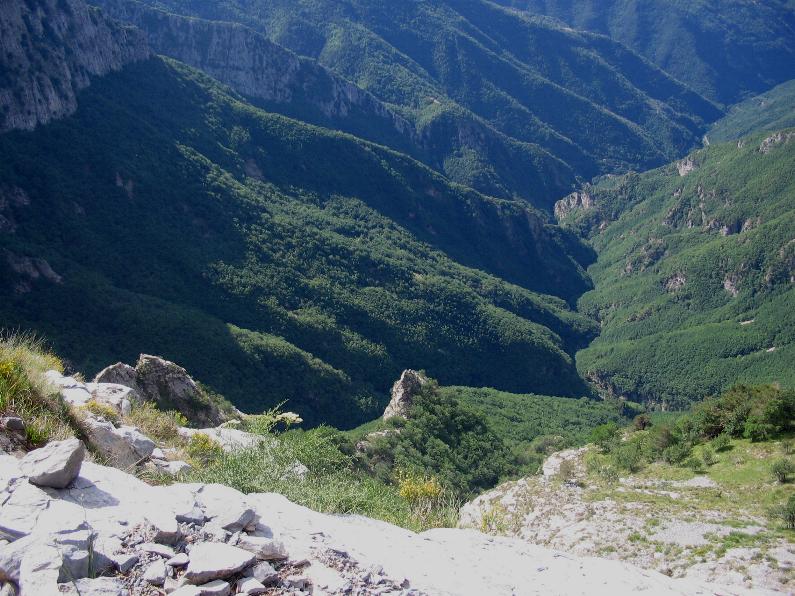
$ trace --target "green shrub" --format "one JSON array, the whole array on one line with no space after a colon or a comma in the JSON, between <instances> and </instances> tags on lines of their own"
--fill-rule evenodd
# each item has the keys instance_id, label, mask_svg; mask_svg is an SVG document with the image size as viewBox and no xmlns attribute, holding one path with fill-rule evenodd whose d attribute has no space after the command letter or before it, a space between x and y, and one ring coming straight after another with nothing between
<instances>
[{"instance_id":1,"label":"green shrub","mask_svg":"<svg viewBox=\"0 0 795 596\"><path fill-rule=\"evenodd\" d=\"M590 441L597 446L604 452L610 452L613 448L620 440L621 430L618 424L611 422L597 427L591 432Z\"/></svg>"},{"instance_id":2,"label":"green shrub","mask_svg":"<svg viewBox=\"0 0 795 596\"><path fill-rule=\"evenodd\" d=\"M626 470L632 473L640 471L645 463L645 459L643 453L643 446L641 442L637 441L630 441L613 449L612 454L613 461L618 468Z\"/></svg>"},{"instance_id":3,"label":"green shrub","mask_svg":"<svg viewBox=\"0 0 795 596\"><path fill-rule=\"evenodd\" d=\"M713 449L709 447L704 447L701 452L701 456L704 464L708 467L713 465L717 463L718 459Z\"/></svg>"},{"instance_id":4,"label":"green shrub","mask_svg":"<svg viewBox=\"0 0 795 596\"><path fill-rule=\"evenodd\" d=\"M204 465L216 459L223 454L223 450L222 446L208 435L204 433L195 433L190 436L185 449L191 459L200 464Z\"/></svg>"},{"instance_id":5,"label":"green shrub","mask_svg":"<svg viewBox=\"0 0 795 596\"><path fill-rule=\"evenodd\" d=\"M720 452L727 450L731 444L731 438L728 434L724 432L717 436L711 443L712 446L715 451Z\"/></svg>"},{"instance_id":6,"label":"green shrub","mask_svg":"<svg viewBox=\"0 0 795 596\"><path fill-rule=\"evenodd\" d=\"M789 481L790 477L795 471L795 464L789 459L782 458L777 460L771 464L770 472L774 479L778 482L783 484Z\"/></svg>"},{"instance_id":7,"label":"green shrub","mask_svg":"<svg viewBox=\"0 0 795 596\"><path fill-rule=\"evenodd\" d=\"M563 450L567 445L567 441L564 436L556 435L542 435L531 441L531 447L534 452L541 455L549 455L555 452Z\"/></svg>"},{"instance_id":8,"label":"green shrub","mask_svg":"<svg viewBox=\"0 0 795 596\"><path fill-rule=\"evenodd\" d=\"M795 529L795 495L791 495L785 504L773 510L774 516L782 521L784 525L787 529Z\"/></svg>"},{"instance_id":9,"label":"green shrub","mask_svg":"<svg viewBox=\"0 0 795 596\"><path fill-rule=\"evenodd\" d=\"M130 414L126 419L129 423L139 428L143 433L152 438L172 445L179 444L181 440L178 431L179 427L187 426L188 422L183 415L175 411L161 411L151 402L144 402L139 404L134 404Z\"/></svg>"},{"instance_id":10,"label":"green shrub","mask_svg":"<svg viewBox=\"0 0 795 596\"><path fill-rule=\"evenodd\" d=\"M662 459L667 463L673 465L679 464L689 457L691 450L687 445L681 444L674 444L664 450L662 454Z\"/></svg>"},{"instance_id":11,"label":"green shrub","mask_svg":"<svg viewBox=\"0 0 795 596\"><path fill-rule=\"evenodd\" d=\"M745 423L743 436L754 442L759 442L768 440L772 438L776 432L776 426L765 422L757 418L749 418Z\"/></svg>"},{"instance_id":12,"label":"green shrub","mask_svg":"<svg viewBox=\"0 0 795 596\"><path fill-rule=\"evenodd\" d=\"M704 470L704 460L697 455L692 455L686 459L684 463L684 466L690 469L694 472L698 473Z\"/></svg>"},{"instance_id":13,"label":"green shrub","mask_svg":"<svg viewBox=\"0 0 795 596\"><path fill-rule=\"evenodd\" d=\"M92 399L85 404L85 409L97 416L102 418L116 426L120 425L121 419L121 414L113 407L96 401Z\"/></svg>"},{"instance_id":14,"label":"green shrub","mask_svg":"<svg viewBox=\"0 0 795 596\"><path fill-rule=\"evenodd\" d=\"M415 398L413 406L401 431L377 439L359 459L359 464L384 483L392 483L396 470L403 470L423 476L434 477L456 498L468 498L496 485L500 480L513 474L519 469L517 460L504 442L494 431L483 414L461 403L452 393L441 391L433 380Z\"/></svg>"},{"instance_id":15,"label":"green shrub","mask_svg":"<svg viewBox=\"0 0 795 596\"><path fill-rule=\"evenodd\" d=\"M636 416L633 421L633 429L636 431L640 431L648 429L652 426L652 421L649 415L645 413L643 413Z\"/></svg>"},{"instance_id":16,"label":"green shrub","mask_svg":"<svg viewBox=\"0 0 795 596\"><path fill-rule=\"evenodd\" d=\"M791 455L795 449L795 444L792 439L786 439L781 442L781 451L786 455Z\"/></svg>"}]
</instances>

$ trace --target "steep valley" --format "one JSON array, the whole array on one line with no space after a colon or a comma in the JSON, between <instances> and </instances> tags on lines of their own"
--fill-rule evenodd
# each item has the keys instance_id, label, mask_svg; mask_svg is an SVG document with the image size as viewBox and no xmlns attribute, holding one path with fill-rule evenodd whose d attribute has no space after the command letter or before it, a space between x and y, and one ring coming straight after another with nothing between
<instances>
[{"instance_id":1,"label":"steep valley","mask_svg":"<svg viewBox=\"0 0 795 596\"><path fill-rule=\"evenodd\" d=\"M789 594L795 581L795 90L795 15L792 0L680 1L492 0L5 0L0 8L0 596L197 596L207 594L459 595L590 594Z\"/></svg>"}]
</instances>

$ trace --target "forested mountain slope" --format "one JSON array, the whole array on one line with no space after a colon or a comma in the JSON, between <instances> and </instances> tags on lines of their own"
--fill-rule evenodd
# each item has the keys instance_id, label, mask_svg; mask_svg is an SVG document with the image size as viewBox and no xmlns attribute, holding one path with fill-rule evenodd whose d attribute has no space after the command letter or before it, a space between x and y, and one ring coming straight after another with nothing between
<instances>
[{"instance_id":1,"label":"forested mountain slope","mask_svg":"<svg viewBox=\"0 0 795 596\"><path fill-rule=\"evenodd\" d=\"M706 135L708 142L720 142L739 138L755 132L771 130L772 131L795 126L795 78L774 88L762 94L751 98L732 107L726 116L714 123Z\"/></svg>"},{"instance_id":2,"label":"forested mountain slope","mask_svg":"<svg viewBox=\"0 0 795 596\"><path fill-rule=\"evenodd\" d=\"M533 293L540 290L572 300L590 284L574 258L588 255L571 236L547 224L525 204L494 200L454 185L409 158L359 140L256 110L195 71L158 57L96 80L80 95L76 115L32 131L0 135L0 185L3 229L0 315L5 325L40 331L88 374L115 360L134 361L140 351L162 354L200 372L198 377L245 409L257 409L286 400L312 424L324 421L349 427L375 414L389 385L404 367L423 367L446 383L495 386L510 390L578 395L586 391L569 356L594 334L593 322L571 311L562 298Z\"/></svg>"},{"instance_id":3,"label":"forested mountain slope","mask_svg":"<svg viewBox=\"0 0 795 596\"><path fill-rule=\"evenodd\" d=\"M413 123L428 164L454 180L499 197L520 197L546 209L579 178L588 179L596 174L657 165L682 154L697 143L706 123L719 117L719 109L626 48L602 36L577 32L520 15L481 0L396 3L382 0L302 1L225 0L217 3L145 0L146 4L176 13L244 24L302 56L309 57L368 92ZM102 5L118 5L118 0L97 0Z\"/></svg>"},{"instance_id":4,"label":"forested mountain slope","mask_svg":"<svg viewBox=\"0 0 795 596\"><path fill-rule=\"evenodd\" d=\"M591 238L600 260L589 269L597 288L581 297L579 310L601 321L601 337L576 357L581 373L606 393L677 408L736 383L780 382L791 387L795 382L795 211L792 198L795 194L795 129L757 134L737 141L707 147L678 162L647 173L608 178L561 201L556 210L561 221Z\"/></svg>"},{"instance_id":5,"label":"forested mountain slope","mask_svg":"<svg viewBox=\"0 0 795 596\"><path fill-rule=\"evenodd\" d=\"M496 0L500 4L527 10L531 13L553 17L575 28L606 34L638 52L678 79L704 95L726 105L736 103L751 94L759 94L778 84L795 77L795 6L790 0L696 0Z\"/></svg>"}]
</instances>

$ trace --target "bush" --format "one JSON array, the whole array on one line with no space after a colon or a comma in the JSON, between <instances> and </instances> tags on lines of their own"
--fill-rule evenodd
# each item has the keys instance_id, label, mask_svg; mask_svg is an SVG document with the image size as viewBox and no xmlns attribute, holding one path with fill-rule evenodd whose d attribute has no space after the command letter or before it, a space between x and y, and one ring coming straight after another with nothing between
<instances>
[{"instance_id":1,"label":"bush","mask_svg":"<svg viewBox=\"0 0 795 596\"><path fill-rule=\"evenodd\" d=\"M718 460L714 450L709 447L704 447L702 450L701 455L704 464L708 467L716 464Z\"/></svg>"},{"instance_id":2,"label":"bush","mask_svg":"<svg viewBox=\"0 0 795 596\"><path fill-rule=\"evenodd\" d=\"M483 415L458 401L452 394L440 391L435 382L430 382L415 399L414 404L404 426L399 432L382 437L375 441L363 456L363 466L385 483L393 482L396 470L410 471L422 476L435 477L455 498L468 498L494 486L503 478L517 471L517 459L492 429Z\"/></svg>"},{"instance_id":3,"label":"bush","mask_svg":"<svg viewBox=\"0 0 795 596\"><path fill-rule=\"evenodd\" d=\"M781 520L787 529L795 529L795 495L791 495L786 503L773 511L774 516Z\"/></svg>"},{"instance_id":4,"label":"bush","mask_svg":"<svg viewBox=\"0 0 795 596\"><path fill-rule=\"evenodd\" d=\"M745 423L743 436L749 439L753 442L759 442L769 440L772 438L777 431L777 427L775 425L765 422L761 419L756 417L751 417Z\"/></svg>"},{"instance_id":5,"label":"bush","mask_svg":"<svg viewBox=\"0 0 795 596\"><path fill-rule=\"evenodd\" d=\"M96 401L92 399L85 404L85 409L97 416L102 418L116 426L120 425L121 419L121 414L113 407Z\"/></svg>"},{"instance_id":6,"label":"bush","mask_svg":"<svg viewBox=\"0 0 795 596\"><path fill-rule=\"evenodd\" d=\"M776 481L783 484L787 482L792 474L795 473L795 464L789 459L782 458L772 463L770 470L771 474Z\"/></svg>"},{"instance_id":7,"label":"bush","mask_svg":"<svg viewBox=\"0 0 795 596\"><path fill-rule=\"evenodd\" d=\"M535 438L531 443L531 448L535 453L543 455L549 455L557 451L564 449L567 445L567 441L565 437L558 435L542 435Z\"/></svg>"},{"instance_id":8,"label":"bush","mask_svg":"<svg viewBox=\"0 0 795 596\"><path fill-rule=\"evenodd\" d=\"M692 408L690 413L677 423L682 436L692 444L715 438L722 434L737 437L744 437L756 441L768 440L780 432L791 428L795 414L795 391L781 389L772 385L753 386L737 385L719 396L706 399Z\"/></svg>"},{"instance_id":9,"label":"bush","mask_svg":"<svg viewBox=\"0 0 795 596\"><path fill-rule=\"evenodd\" d=\"M223 449L220 444L205 433L193 433L187 442L186 451L191 459L200 464L206 464L216 459L223 454Z\"/></svg>"},{"instance_id":10,"label":"bush","mask_svg":"<svg viewBox=\"0 0 795 596\"><path fill-rule=\"evenodd\" d=\"M618 424L611 422L597 427L591 432L590 441L600 448L604 452L610 452L619 441L621 430Z\"/></svg>"},{"instance_id":11,"label":"bush","mask_svg":"<svg viewBox=\"0 0 795 596\"><path fill-rule=\"evenodd\" d=\"M687 459L691 452L691 448L683 444L674 444L664 450L662 454L662 457L665 462L672 465L677 465Z\"/></svg>"},{"instance_id":12,"label":"bush","mask_svg":"<svg viewBox=\"0 0 795 596\"><path fill-rule=\"evenodd\" d=\"M684 461L684 466L688 468L697 473L703 471L704 467L704 463L703 459L696 455L692 455Z\"/></svg>"},{"instance_id":13,"label":"bush","mask_svg":"<svg viewBox=\"0 0 795 596\"><path fill-rule=\"evenodd\" d=\"M791 455L795 449L795 443L790 439L786 439L781 442L781 451L786 455Z\"/></svg>"},{"instance_id":14,"label":"bush","mask_svg":"<svg viewBox=\"0 0 795 596\"><path fill-rule=\"evenodd\" d=\"M131 412L127 419L129 423L137 427L145 434L156 440L170 444L177 444L181 442L178 430L181 426L187 426L188 422L183 415L175 411L161 411L151 402L144 402L139 404L134 404Z\"/></svg>"},{"instance_id":15,"label":"bush","mask_svg":"<svg viewBox=\"0 0 795 596\"><path fill-rule=\"evenodd\" d=\"M711 443L712 446L715 451L720 452L727 450L731 444L731 438L728 434L724 432L716 437Z\"/></svg>"},{"instance_id":16,"label":"bush","mask_svg":"<svg viewBox=\"0 0 795 596\"><path fill-rule=\"evenodd\" d=\"M632 473L638 472L643 467L645 460L643 453L643 446L641 442L637 441L632 441L627 443L620 445L614 449L612 453L615 464L618 468L626 470Z\"/></svg>"},{"instance_id":17,"label":"bush","mask_svg":"<svg viewBox=\"0 0 795 596\"><path fill-rule=\"evenodd\" d=\"M652 426L652 421L648 414L643 413L636 416L633 421L633 429L636 431L640 431L648 429Z\"/></svg>"}]
</instances>

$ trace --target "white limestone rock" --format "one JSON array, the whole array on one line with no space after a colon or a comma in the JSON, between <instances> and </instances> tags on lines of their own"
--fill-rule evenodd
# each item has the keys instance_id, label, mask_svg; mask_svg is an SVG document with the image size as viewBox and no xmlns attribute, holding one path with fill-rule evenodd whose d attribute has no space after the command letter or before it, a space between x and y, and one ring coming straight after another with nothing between
<instances>
[{"instance_id":1,"label":"white limestone rock","mask_svg":"<svg viewBox=\"0 0 795 596\"><path fill-rule=\"evenodd\" d=\"M23 459L20 464L21 471L34 485L56 488L65 488L78 476L85 454L85 448L82 442L77 439L69 439L62 441L55 441L48 444L44 447L30 452Z\"/></svg>"},{"instance_id":2,"label":"white limestone rock","mask_svg":"<svg viewBox=\"0 0 795 596\"><path fill-rule=\"evenodd\" d=\"M173 567L182 567L188 564L189 558L187 554L183 553L180 553L166 561L166 565Z\"/></svg>"},{"instance_id":3,"label":"white limestone rock","mask_svg":"<svg viewBox=\"0 0 795 596\"><path fill-rule=\"evenodd\" d=\"M148 566L143 575L143 580L152 585L158 586L162 586L164 583L168 574L165 562L161 558L153 562Z\"/></svg>"},{"instance_id":4,"label":"white limestone rock","mask_svg":"<svg viewBox=\"0 0 795 596\"><path fill-rule=\"evenodd\" d=\"M416 396L428 382L428 378L416 371L409 369L403 372L400 378L393 386L391 392L391 399L382 416L384 421L397 416L404 417L408 416L414 400Z\"/></svg>"},{"instance_id":5,"label":"white limestone rock","mask_svg":"<svg viewBox=\"0 0 795 596\"><path fill-rule=\"evenodd\" d=\"M122 580L114 577L98 577L93 579L87 578L83 578L60 584L59 589L61 594L79 594L79 596L129 596L130 593L125 586Z\"/></svg>"},{"instance_id":6,"label":"white limestone rock","mask_svg":"<svg viewBox=\"0 0 795 596\"><path fill-rule=\"evenodd\" d=\"M115 467L122 469L131 469L150 456L155 447L154 442L140 432L137 428L130 426L124 426L117 428L112 424L90 413L85 413L84 424L88 438L92 446Z\"/></svg>"},{"instance_id":7,"label":"white limestone rock","mask_svg":"<svg viewBox=\"0 0 795 596\"><path fill-rule=\"evenodd\" d=\"M289 556L284 545L281 541L271 538L251 536L242 533L235 545L239 548L243 549L255 554L258 559L263 560L280 560L285 559Z\"/></svg>"},{"instance_id":8,"label":"white limestone rock","mask_svg":"<svg viewBox=\"0 0 795 596\"><path fill-rule=\"evenodd\" d=\"M203 596L228 596L231 592L231 586L228 582L221 580L214 580L198 587L199 593Z\"/></svg>"},{"instance_id":9,"label":"white limestone rock","mask_svg":"<svg viewBox=\"0 0 795 596\"><path fill-rule=\"evenodd\" d=\"M259 581L253 577L248 577L238 581L236 588L239 594L245 594L253 596L265 593L268 589Z\"/></svg>"},{"instance_id":10,"label":"white limestone rock","mask_svg":"<svg viewBox=\"0 0 795 596\"><path fill-rule=\"evenodd\" d=\"M169 559L173 558L176 554L173 548L164 544L150 543L143 543L137 546L137 550L146 553L154 554Z\"/></svg>"},{"instance_id":11,"label":"white limestone rock","mask_svg":"<svg viewBox=\"0 0 795 596\"><path fill-rule=\"evenodd\" d=\"M123 416L129 416L133 404L141 401L134 389L123 385L110 383L86 383L86 389L90 392L93 399L98 402L113 408Z\"/></svg>"},{"instance_id":12,"label":"white limestone rock","mask_svg":"<svg viewBox=\"0 0 795 596\"><path fill-rule=\"evenodd\" d=\"M254 564L256 557L246 550L220 543L199 543L192 548L190 554L190 561L185 573L186 580L193 585L200 585L218 579L224 579L237 573Z\"/></svg>"},{"instance_id":13,"label":"white limestone rock","mask_svg":"<svg viewBox=\"0 0 795 596\"><path fill-rule=\"evenodd\" d=\"M253 578L262 584L267 585L275 582L279 577L278 573L271 564L266 561L261 561L247 571L246 575Z\"/></svg>"}]
</instances>

